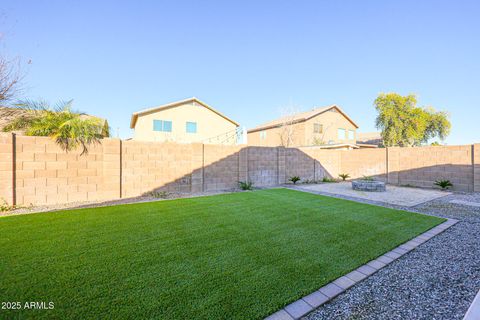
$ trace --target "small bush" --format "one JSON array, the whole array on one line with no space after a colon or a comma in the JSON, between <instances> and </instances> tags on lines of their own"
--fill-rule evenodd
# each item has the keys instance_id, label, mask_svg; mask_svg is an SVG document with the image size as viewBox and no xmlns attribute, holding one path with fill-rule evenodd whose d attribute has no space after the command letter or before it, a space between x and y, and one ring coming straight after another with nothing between
<instances>
[{"instance_id":1,"label":"small bush","mask_svg":"<svg viewBox=\"0 0 480 320\"><path fill-rule=\"evenodd\" d=\"M361 180L368 181L374 181L374 178L370 176L366 176L364 175Z\"/></svg>"},{"instance_id":2,"label":"small bush","mask_svg":"<svg viewBox=\"0 0 480 320\"><path fill-rule=\"evenodd\" d=\"M347 179L351 176L347 173L341 173L343 174L339 174L339 177L343 180L341 181L346 181L346 179Z\"/></svg>"},{"instance_id":3,"label":"small bush","mask_svg":"<svg viewBox=\"0 0 480 320\"><path fill-rule=\"evenodd\" d=\"M451 187L453 187L453 185L450 180L439 180L435 181L434 185L439 186L442 190L446 190Z\"/></svg>"},{"instance_id":4,"label":"small bush","mask_svg":"<svg viewBox=\"0 0 480 320\"><path fill-rule=\"evenodd\" d=\"M322 182L327 183L333 183L337 182L337 180L333 178L323 177L322 180Z\"/></svg>"},{"instance_id":5,"label":"small bush","mask_svg":"<svg viewBox=\"0 0 480 320\"><path fill-rule=\"evenodd\" d=\"M293 176L289 178L289 181L293 182L293 184L297 184L295 183L299 181L302 179L298 176Z\"/></svg>"},{"instance_id":6,"label":"small bush","mask_svg":"<svg viewBox=\"0 0 480 320\"><path fill-rule=\"evenodd\" d=\"M156 198L160 198L165 199L167 198L169 194L165 191L153 191L149 193L149 196Z\"/></svg>"},{"instance_id":7,"label":"small bush","mask_svg":"<svg viewBox=\"0 0 480 320\"><path fill-rule=\"evenodd\" d=\"M253 188L253 183L251 182L238 181L238 186L239 184L240 189L245 190L252 190Z\"/></svg>"},{"instance_id":8,"label":"small bush","mask_svg":"<svg viewBox=\"0 0 480 320\"><path fill-rule=\"evenodd\" d=\"M2 197L0 204L0 212L5 212L10 211L16 209L16 207L8 204Z\"/></svg>"},{"instance_id":9,"label":"small bush","mask_svg":"<svg viewBox=\"0 0 480 320\"><path fill-rule=\"evenodd\" d=\"M307 179L302 181L304 182L302 183L307 184L313 184L317 182L315 180L311 180Z\"/></svg>"}]
</instances>

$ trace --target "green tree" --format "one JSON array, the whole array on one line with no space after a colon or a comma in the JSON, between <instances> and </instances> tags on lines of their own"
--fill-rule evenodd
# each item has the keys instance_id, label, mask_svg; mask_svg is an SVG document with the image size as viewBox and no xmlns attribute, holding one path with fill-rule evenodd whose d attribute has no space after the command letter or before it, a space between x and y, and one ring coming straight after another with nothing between
<instances>
[{"instance_id":1,"label":"green tree","mask_svg":"<svg viewBox=\"0 0 480 320\"><path fill-rule=\"evenodd\" d=\"M89 116L79 112L75 112L71 110L73 100L65 102L61 101L53 108L45 102L29 101L21 102L15 106L26 111L22 116L17 118L3 129L3 131L10 131L23 130L27 136L48 136L55 140L65 151L69 151L78 147L82 148L82 154L88 153L88 145L100 143L100 139L109 136L108 124L104 121L98 118Z\"/></svg>"},{"instance_id":2,"label":"green tree","mask_svg":"<svg viewBox=\"0 0 480 320\"><path fill-rule=\"evenodd\" d=\"M443 140L448 136L451 126L447 113L443 112L438 112L431 108L423 108L417 106L417 100L415 95L402 96L396 93L382 93L376 99L374 103L376 109L378 113L376 120L376 127L381 130L382 139L385 146L416 146L427 142L431 139L437 137Z\"/></svg>"}]
</instances>

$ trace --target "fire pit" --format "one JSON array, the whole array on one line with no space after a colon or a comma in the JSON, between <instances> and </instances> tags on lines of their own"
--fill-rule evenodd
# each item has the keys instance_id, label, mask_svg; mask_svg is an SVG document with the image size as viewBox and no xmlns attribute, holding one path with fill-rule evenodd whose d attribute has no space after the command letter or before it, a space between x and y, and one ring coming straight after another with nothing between
<instances>
[{"instance_id":1,"label":"fire pit","mask_svg":"<svg viewBox=\"0 0 480 320\"><path fill-rule=\"evenodd\" d=\"M386 186L385 182L372 180L354 180L356 181L352 181L352 189L354 190L372 192L385 192L386 190Z\"/></svg>"}]
</instances>

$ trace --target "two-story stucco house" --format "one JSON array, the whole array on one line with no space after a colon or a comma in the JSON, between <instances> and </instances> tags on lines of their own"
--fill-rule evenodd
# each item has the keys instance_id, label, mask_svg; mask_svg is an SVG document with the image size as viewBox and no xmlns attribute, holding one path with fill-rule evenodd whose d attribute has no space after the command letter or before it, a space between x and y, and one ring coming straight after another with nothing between
<instances>
[{"instance_id":1,"label":"two-story stucco house","mask_svg":"<svg viewBox=\"0 0 480 320\"><path fill-rule=\"evenodd\" d=\"M326 107L323 107L277 119L248 130L248 144L256 146L283 146L290 147L313 146L321 146L327 148L334 148L343 149L358 148L356 145L356 131L359 127L339 106L334 105Z\"/></svg>"},{"instance_id":2,"label":"two-story stucco house","mask_svg":"<svg viewBox=\"0 0 480 320\"><path fill-rule=\"evenodd\" d=\"M188 143L199 142L221 144L237 144L239 124L214 109L195 97L139 111L132 114L130 126L134 131L133 140L150 141L158 141L162 142L169 141L181 143Z\"/></svg>"}]
</instances>

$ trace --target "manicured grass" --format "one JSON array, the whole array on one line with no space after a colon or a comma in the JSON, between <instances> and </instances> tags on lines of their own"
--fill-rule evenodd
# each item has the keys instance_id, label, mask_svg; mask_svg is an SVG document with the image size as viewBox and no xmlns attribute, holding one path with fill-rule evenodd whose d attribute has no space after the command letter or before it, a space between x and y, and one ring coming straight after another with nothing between
<instances>
[{"instance_id":1,"label":"manicured grass","mask_svg":"<svg viewBox=\"0 0 480 320\"><path fill-rule=\"evenodd\" d=\"M262 318L404 242L444 221L443 219L285 189L274 189L205 197L18 216L0 218L0 301L54 301L54 310L0 311L0 318L22 317L37 318L98 318L215 319L241 319Z\"/></svg>"}]
</instances>

